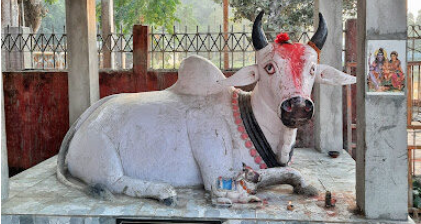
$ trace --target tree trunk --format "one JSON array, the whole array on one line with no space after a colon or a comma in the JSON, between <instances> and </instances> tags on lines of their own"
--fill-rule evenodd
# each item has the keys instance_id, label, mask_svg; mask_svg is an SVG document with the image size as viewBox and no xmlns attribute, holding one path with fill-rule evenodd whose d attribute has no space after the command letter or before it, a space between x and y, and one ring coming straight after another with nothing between
<instances>
[{"instance_id":1,"label":"tree trunk","mask_svg":"<svg viewBox=\"0 0 421 224\"><path fill-rule=\"evenodd\" d=\"M32 29L35 34L38 30L41 24L42 19L45 15L47 11L43 5L42 1L38 0L23 0L24 7L24 16L25 26L34 28ZM19 4L22 1L22 0L19 0Z\"/></svg>"}]
</instances>

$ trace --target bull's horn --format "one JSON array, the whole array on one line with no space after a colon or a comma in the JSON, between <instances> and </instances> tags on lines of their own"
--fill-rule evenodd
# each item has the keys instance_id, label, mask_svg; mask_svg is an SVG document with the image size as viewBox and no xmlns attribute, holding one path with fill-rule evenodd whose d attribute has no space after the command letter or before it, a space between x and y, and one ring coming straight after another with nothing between
<instances>
[{"instance_id":1,"label":"bull's horn","mask_svg":"<svg viewBox=\"0 0 421 224\"><path fill-rule=\"evenodd\" d=\"M312 41L317 47L320 51L322 49L327 37L328 33L326 22L324 19L322 14L320 12L319 14L319 23L318 28L316 32L311 39L311 43Z\"/></svg>"},{"instance_id":2,"label":"bull's horn","mask_svg":"<svg viewBox=\"0 0 421 224\"><path fill-rule=\"evenodd\" d=\"M255 20L253 26L252 35L253 45L256 51L257 51L267 46L268 44L267 38L266 37L262 29L262 18L264 14L264 13L263 9L258 15Z\"/></svg>"}]
</instances>

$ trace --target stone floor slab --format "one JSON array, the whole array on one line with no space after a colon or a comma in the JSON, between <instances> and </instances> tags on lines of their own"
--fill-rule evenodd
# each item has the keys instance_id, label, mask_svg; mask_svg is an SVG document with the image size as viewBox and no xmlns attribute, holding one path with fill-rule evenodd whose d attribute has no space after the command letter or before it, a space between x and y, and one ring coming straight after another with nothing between
<instances>
[{"instance_id":1,"label":"stone floor slab","mask_svg":"<svg viewBox=\"0 0 421 224\"><path fill-rule=\"evenodd\" d=\"M333 159L312 149L296 149L292 167L300 171L306 180L319 190L319 196L310 198L294 194L291 187L287 185L275 186L259 191L258 196L263 199L267 199L267 205L245 205L237 204L230 208L216 207L211 205L208 193L202 190L178 189L180 206L176 207L168 207L153 200L145 199L138 199L120 195L116 196L113 202L102 201L94 199L77 190L69 188L56 180L56 156L10 179L10 198L2 203L2 223L93 223L114 223L118 217L128 217L133 219L188 220L215 220L224 221L231 220L231 223L369 223L364 217L353 214L355 207L355 161L344 151L339 158ZM324 209L324 195L326 190L330 190L337 201L335 209ZM287 211L287 205L290 200L295 206L295 211Z\"/></svg>"}]
</instances>

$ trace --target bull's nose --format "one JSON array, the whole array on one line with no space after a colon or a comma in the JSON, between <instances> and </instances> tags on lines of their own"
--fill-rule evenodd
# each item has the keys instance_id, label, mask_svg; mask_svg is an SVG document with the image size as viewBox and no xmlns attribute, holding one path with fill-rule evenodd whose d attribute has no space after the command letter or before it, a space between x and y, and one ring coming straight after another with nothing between
<instances>
[{"instance_id":1,"label":"bull's nose","mask_svg":"<svg viewBox=\"0 0 421 224\"><path fill-rule=\"evenodd\" d=\"M294 97L284 101L281 105L281 119L284 124L288 127L292 128L296 128L305 124L306 124L313 114L313 103L309 100L302 97Z\"/></svg>"}]
</instances>

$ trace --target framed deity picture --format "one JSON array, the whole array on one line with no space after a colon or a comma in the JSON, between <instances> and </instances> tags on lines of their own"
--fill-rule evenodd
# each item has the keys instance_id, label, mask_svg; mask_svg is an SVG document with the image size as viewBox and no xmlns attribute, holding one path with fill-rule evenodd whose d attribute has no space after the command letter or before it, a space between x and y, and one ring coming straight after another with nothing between
<instances>
[{"instance_id":1,"label":"framed deity picture","mask_svg":"<svg viewBox=\"0 0 421 224\"><path fill-rule=\"evenodd\" d=\"M366 54L367 52L366 73L366 90L368 94L391 94L396 95L404 94L406 86L406 41L402 40L370 40L367 45Z\"/></svg>"}]
</instances>

